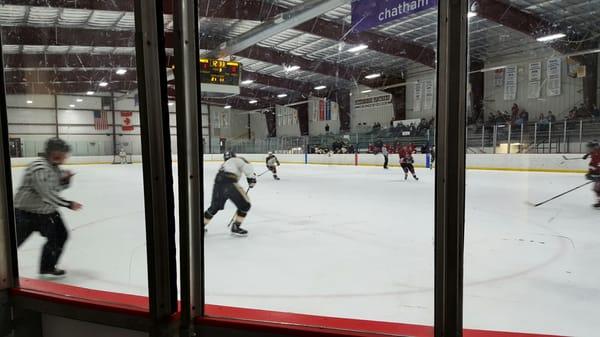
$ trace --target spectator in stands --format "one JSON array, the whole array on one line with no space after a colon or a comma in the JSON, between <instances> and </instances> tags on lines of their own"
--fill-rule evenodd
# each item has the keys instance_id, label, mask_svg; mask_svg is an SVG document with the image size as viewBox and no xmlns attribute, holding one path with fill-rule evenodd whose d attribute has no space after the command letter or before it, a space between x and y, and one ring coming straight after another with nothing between
<instances>
[{"instance_id":1,"label":"spectator in stands","mask_svg":"<svg viewBox=\"0 0 600 337\"><path fill-rule=\"evenodd\" d=\"M512 114L510 120L511 122L515 122L519 117L520 112L519 107L515 102L511 108L511 110Z\"/></svg>"},{"instance_id":2,"label":"spectator in stands","mask_svg":"<svg viewBox=\"0 0 600 337\"><path fill-rule=\"evenodd\" d=\"M597 105L594 104L592 110L592 118L595 119L600 118L600 110L597 106Z\"/></svg>"},{"instance_id":3,"label":"spectator in stands","mask_svg":"<svg viewBox=\"0 0 600 337\"><path fill-rule=\"evenodd\" d=\"M520 113L517 121L517 125L520 125L527 124L529 119L529 115L527 111L523 109Z\"/></svg>"},{"instance_id":4,"label":"spectator in stands","mask_svg":"<svg viewBox=\"0 0 600 337\"><path fill-rule=\"evenodd\" d=\"M555 123L556 121L556 116L554 115L553 114L551 110L549 110L547 116L547 121L550 123Z\"/></svg>"},{"instance_id":5,"label":"spectator in stands","mask_svg":"<svg viewBox=\"0 0 600 337\"><path fill-rule=\"evenodd\" d=\"M330 126L327 124L326 123L325 130L326 134L329 134L330 130Z\"/></svg>"},{"instance_id":6,"label":"spectator in stands","mask_svg":"<svg viewBox=\"0 0 600 337\"><path fill-rule=\"evenodd\" d=\"M571 121L576 119L577 117L577 109L574 107L575 108L570 110L568 116L564 119Z\"/></svg>"}]
</instances>

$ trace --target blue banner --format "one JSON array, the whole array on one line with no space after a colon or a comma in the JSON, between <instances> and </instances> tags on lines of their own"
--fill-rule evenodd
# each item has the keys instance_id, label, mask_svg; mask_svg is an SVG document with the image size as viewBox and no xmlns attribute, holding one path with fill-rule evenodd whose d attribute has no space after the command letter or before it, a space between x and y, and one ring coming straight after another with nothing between
<instances>
[{"instance_id":1,"label":"blue banner","mask_svg":"<svg viewBox=\"0 0 600 337\"><path fill-rule=\"evenodd\" d=\"M408 16L437 6L437 0L357 0L352 3L352 24L355 32L364 31L382 24Z\"/></svg>"}]
</instances>

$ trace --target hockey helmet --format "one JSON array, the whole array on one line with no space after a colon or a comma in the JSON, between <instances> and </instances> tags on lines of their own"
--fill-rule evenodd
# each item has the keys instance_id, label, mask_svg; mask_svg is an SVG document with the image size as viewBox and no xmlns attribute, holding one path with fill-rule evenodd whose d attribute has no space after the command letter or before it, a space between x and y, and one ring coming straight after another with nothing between
<instances>
[{"instance_id":1,"label":"hockey helmet","mask_svg":"<svg viewBox=\"0 0 600 337\"><path fill-rule=\"evenodd\" d=\"M593 140L595 141L591 141L586 144L586 147L590 150L592 150L598 148L600 145L598 142L599 141Z\"/></svg>"},{"instance_id":2,"label":"hockey helmet","mask_svg":"<svg viewBox=\"0 0 600 337\"><path fill-rule=\"evenodd\" d=\"M68 153L71 151L71 147L63 140L59 138L51 138L46 141L45 148L45 154L47 157L53 152L57 152Z\"/></svg>"},{"instance_id":3,"label":"hockey helmet","mask_svg":"<svg viewBox=\"0 0 600 337\"><path fill-rule=\"evenodd\" d=\"M231 158L236 157L235 153L232 151L228 151L224 153L224 161L226 161L230 159Z\"/></svg>"},{"instance_id":4,"label":"hockey helmet","mask_svg":"<svg viewBox=\"0 0 600 337\"><path fill-rule=\"evenodd\" d=\"M269 150L268 155L273 155L273 153L274 152L270 151Z\"/></svg>"}]
</instances>

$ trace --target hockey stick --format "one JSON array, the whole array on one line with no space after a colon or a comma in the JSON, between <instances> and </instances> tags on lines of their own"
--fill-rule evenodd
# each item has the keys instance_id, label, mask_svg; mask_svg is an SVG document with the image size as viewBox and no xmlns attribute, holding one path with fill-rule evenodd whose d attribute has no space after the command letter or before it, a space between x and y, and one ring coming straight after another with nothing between
<instances>
[{"instance_id":1,"label":"hockey stick","mask_svg":"<svg viewBox=\"0 0 600 337\"><path fill-rule=\"evenodd\" d=\"M267 172L271 172L270 171L268 168L267 170L256 176L259 177L267 173Z\"/></svg>"},{"instance_id":2,"label":"hockey stick","mask_svg":"<svg viewBox=\"0 0 600 337\"><path fill-rule=\"evenodd\" d=\"M564 156L562 156L564 160L582 160L582 158L570 158L563 155Z\"/></svg>"},{"instance_id":3,"label":"hockey stick","mask_svg":"<svg viewBox=\"0 0 600 337\"><path fill-rule=\"evenodd\" d=\"M589 181L585 183L555 196L542 202L536 203L536 204L529 202L528 203L529 205L533 207L537 207L546 203L553 200L565 195L578 189L590 184L594 182L595 181Z\"/></svg>"}]
</instances>

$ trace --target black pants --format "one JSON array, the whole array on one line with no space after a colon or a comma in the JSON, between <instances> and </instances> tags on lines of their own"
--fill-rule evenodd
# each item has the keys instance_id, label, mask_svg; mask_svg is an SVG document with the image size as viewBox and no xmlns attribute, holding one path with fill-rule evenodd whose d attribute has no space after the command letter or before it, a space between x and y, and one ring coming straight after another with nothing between
<instances>
[{"instance_id":1,"label":"black pants","mask_svg":"<svg viewBox=\"0 0 600 337\"><path fill-rule=\"evenodd\" d=\"M275 166L267 166L268 170L272 172L275 176L277 173L277 167Z\"/></svg>"},{"instance_id":2,"label":"black pants","mask_svg":"<svg viewBox=\"0 0 600 337\"><path fill-rule=\"evenodd\" d=\"M406 174L410 171L412 175L413 174L414 176L415 172L414 167L412 163L401 163L401 166L403 170Z\"/></svg>"},{"instance_id":3,"label":"black pants","mask_svg":"<svg viewBox=\"0 0 600 337\"><path fill-rule=\"evenodd\" d=\"M51 271L54 269L62 253L64 245L68 238L68 233L60 214L57 212L49 214L36 214L16 209L15 212L16 221L17 243L19 247L35 230L48 240L43 247L42 252L40 266L40 272Z\"/></svg>"},{"instance_id":4,"label":"black pants","mask_svg":"<svg viewBox=\"0 0 600 337\"><path fill-rule=\"evenodd\" d=\"M388 155L384 155L384 169L387 169L388 167Z\"/></svg>"},{"instance_id":5,"label":"black pants","mask_svg":"<svg viewBox=\"0 0 600 337\"><path fill-rule=\"evenodd\" d=\"M246 194L235 180L228 178L225 174L219 173L215 180L211 202L211 204L204 216L210 219L220 211L224 209L224 206L227 200L231 200L235 204L238 209L237 214L240 216L245 217L251 206L250 202Z\"/></svg>"}]
</instances>

